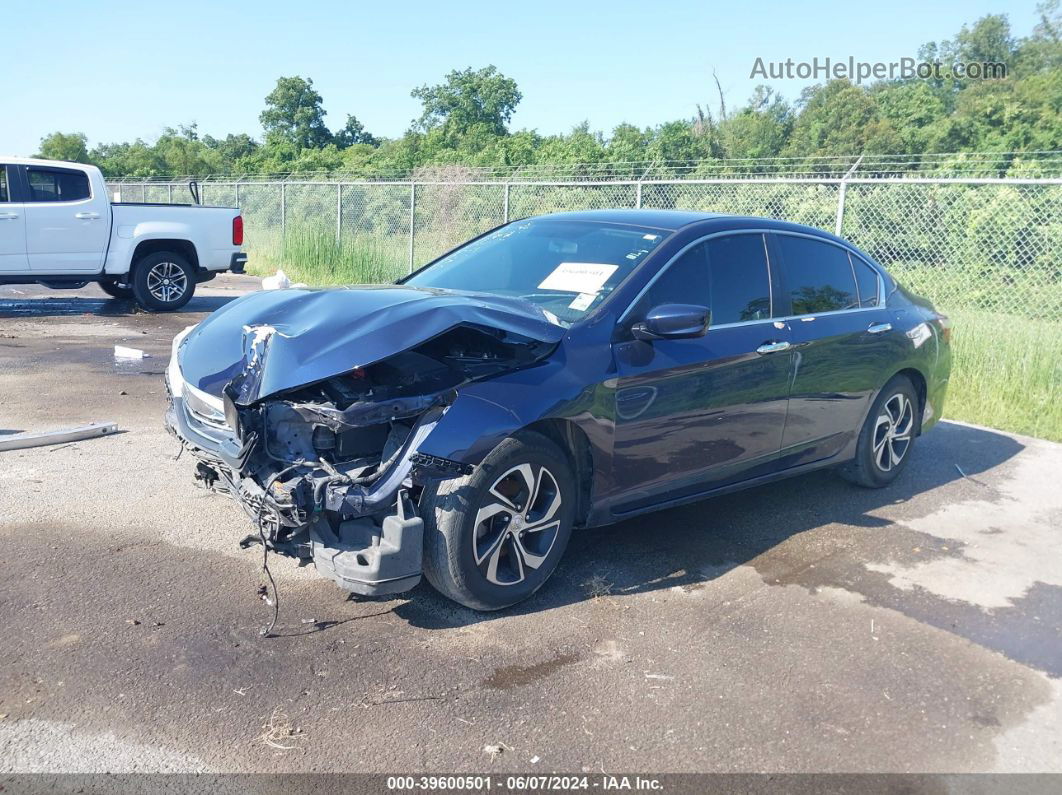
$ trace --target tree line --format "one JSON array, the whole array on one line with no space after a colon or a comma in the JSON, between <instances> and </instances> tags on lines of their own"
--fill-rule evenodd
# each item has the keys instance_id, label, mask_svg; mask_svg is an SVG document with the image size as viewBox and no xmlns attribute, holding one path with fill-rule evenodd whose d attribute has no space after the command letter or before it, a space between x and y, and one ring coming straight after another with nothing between
<instances>
[{"instance_id":1,"label":"tree line","mask_svg":"<svg viewBox=\"0 0 1062 795\"><path fill-rule=\"evenodd\" d=\"M742 108L728 109L721 89L715 107L696 105L692 116L644 128L624 122L607 134L581 123L565 134L543 135L533 130L510 128L522 95L516 83L493 66L452 71L439 84L418 86L410 94L422 103L422 113L400 138L375 136L352 114L337 131L326 125L324 103L311 78L282 76L266 99L261 116L262 136L233 132L222 138L200 134L195 123L166 129L157 140L105 143L90 148L83 132L56 132L42 138L39 157L97 164L109 176L137 176L337 172L365 177L417 173L428 169L461 166L519 168L544 164L592 171L594 163L660 163L657 174L676 162L772 158L817 158L840 155L976 152L1024 152L1062 149L1062 17L1058 0L1048 0L1037 7L1038 21L1029 36L1015 37L1005 15L988 15L963 28L950 40L928 43L918 50L919 60L945 63L1006 63L1005 78L975 80L954 78L946 71L929 79L882 80L862 86L840 79L808 87L794 103L761 84Z\"/></svg>"}]
</instances>

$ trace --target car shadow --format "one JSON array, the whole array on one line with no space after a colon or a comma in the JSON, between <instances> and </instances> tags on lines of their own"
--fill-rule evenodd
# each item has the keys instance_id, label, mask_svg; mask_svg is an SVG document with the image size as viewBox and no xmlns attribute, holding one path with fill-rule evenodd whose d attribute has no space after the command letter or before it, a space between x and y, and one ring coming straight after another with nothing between
<instances>
[{"instance_id":1,"label":"car shadow","mask_svg":"<svg viewBox=\"0 0 1062 795\"><path fill-rule=\"evenodd\" d=\"M962 478L978 483L976 476L1000 465L1024 449L1019 441L998 432L944 421L918 440L914 457L899 480L885 489L865 489L848 483L831 470L820 471L624 521L610 526L575 531L557 572L536 595L515 607L493 613L480 613L452 603L423 583L393 612L418 628L452 628L512 616L539 612L595 598L619 600L631 595L671 588L696 589L801 534L831 524L873 530L890 526L892 522L874 515L879 508L899 504ZM980 484L990 498L993 491Z\"/></svg>"},{"instance_id":2,"label":"car shadow","mask_svg":"<svg viewBox=\"0 0 1062 795\"><path fill-rule=\"evenodd\" d=\"M71 296L58 296L56 297L36 297L20 299L0 299L0 318L28 318L93 315L100 316L124 316L148 313L131 300L124 299ZM240 296L195 296L175 314L193 313L198 314L206 314L214 311L239 297Z\"/></svg>"}]
</instances>

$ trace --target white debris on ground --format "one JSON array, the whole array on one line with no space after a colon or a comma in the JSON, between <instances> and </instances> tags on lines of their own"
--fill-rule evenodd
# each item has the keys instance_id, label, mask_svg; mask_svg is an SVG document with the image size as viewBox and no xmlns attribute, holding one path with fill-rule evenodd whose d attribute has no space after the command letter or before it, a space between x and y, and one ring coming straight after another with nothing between
<instances>
[{"instance_id":1,"label":"white debris on ground","mask_svg":"<svg viewBox=\"0 0 1062 795\"><path fill-rule=\"evenodd\" d=\"M150 355L142 350L118 345L114 345L114 358L119 359L141 359L150 357Z\"/></svg>"},{"instance_id":2,"label":"white debris on ground","mask_svg":"<svg viewBox=\"0 0 1062 795\"><path fill-rule=\"evenodd\" d=\"M276 273L272 276L262 278L262 289L267 290L286 289L292 285L289 278L282 269L278 269Z\"/></svg>"},{"instance_id":3,"label":"white debris on ground","mask_svg":"<svg viewBox=\"0 0 1062 795\"><path fill-rule=\"evenodd\" d=\"M282 269L278 269L274 276L262 277L262 290L292 289L305 289L310 286L306 283L302 282L292 283L290 279Z\"/></svg>"}]
</instances>

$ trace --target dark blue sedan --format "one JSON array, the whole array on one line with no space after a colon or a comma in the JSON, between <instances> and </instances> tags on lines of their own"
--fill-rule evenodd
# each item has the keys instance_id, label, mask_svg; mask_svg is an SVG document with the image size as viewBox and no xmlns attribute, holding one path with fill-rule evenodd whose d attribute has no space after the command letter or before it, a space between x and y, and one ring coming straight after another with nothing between
<instances>
[{"instance_id":1,"label":"dark blue sedan","mask_svg":"<svg viewBox=\"0 0 1062 795\"><path fill-rule=\"evenodd\" d=\"M940 418L950 367L949 322L928 303L903 289L876 261L846 241L817 229L769 219L671 211L612 210L549 215L507 223L455 249L394 285L255 293L230 303L176 339L167 378L172 401L166 423L198 460L195 476L204 486L229 492L246 508L255 529L243 542L310 562L345 590L370 595L404 592L425 576L437 590L466 606L487 611L506 607L532 595L554 571L574 528L599 525L828 466L862 487L887 487L907 466L915 440Z\"/></svg>"}]
</instances>

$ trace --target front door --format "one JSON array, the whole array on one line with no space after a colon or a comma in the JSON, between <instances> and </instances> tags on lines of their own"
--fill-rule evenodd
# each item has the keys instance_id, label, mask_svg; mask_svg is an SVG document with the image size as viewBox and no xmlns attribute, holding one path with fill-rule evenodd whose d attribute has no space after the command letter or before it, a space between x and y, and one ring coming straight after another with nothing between
<instances>
[{"instance_id":1,"label":"front door","mask_svg":"<svg viewBox=\"0 0 1062 795\"><path fill-rule=\"evenodd\" d=\"M618 373L615 401L614 481L620 494L617 511L631 510L773 471L780 446L785 422L791 364L786 324L772 320L770 272L762 233L733 233L699 242L673 261L648 289L622 323L628 328L655 306L670 303L706 305L711 309L710 327L704 337L645 341L621 337L612 347Z\"/></svg>"},{"instance_id":2,"label":"front door","mask_svg":"<svg viewBox=\"0 0 1062 795\"><path fill-rule=\"evenodd\" d=\"M26 242L30 268L41 273L57 274L98 273L101 269L110 234L109 202L106 196L93 197L87 172L75 169L29 166L24 172L29 193L26 206Z\"/></svg>"},{"instance_id":3,"label":"front door","mask_svg":"<svg viewBox=\"0 0 1062 795\"><path fill-rule=\"evenodd\" d=\"M16 201L14 182L17 176L13 167L0 164L0 272L17 273L29 271L26 245L25 206Z\"/></svg>"}]
</instances>

